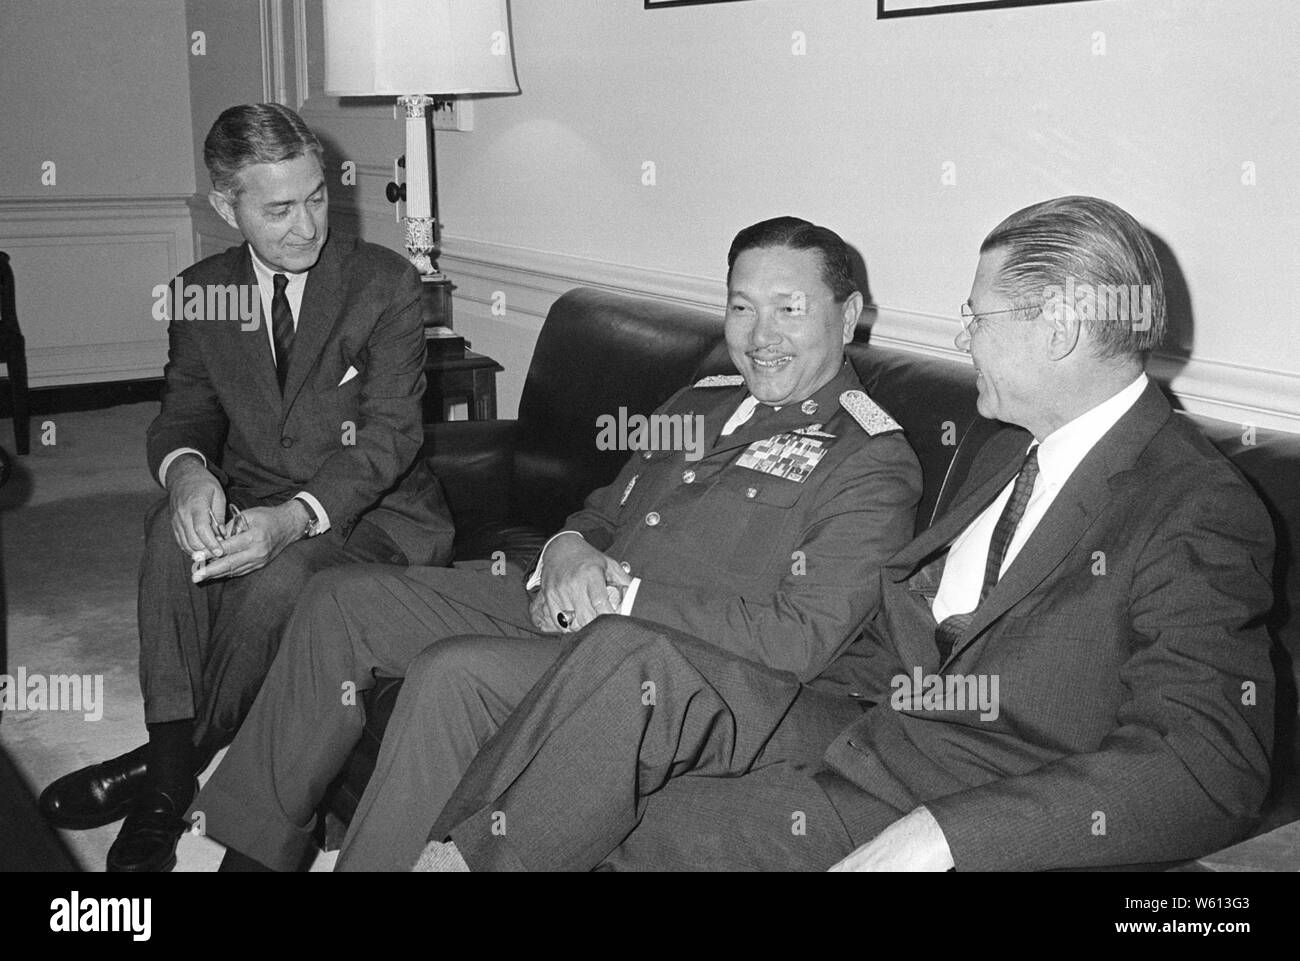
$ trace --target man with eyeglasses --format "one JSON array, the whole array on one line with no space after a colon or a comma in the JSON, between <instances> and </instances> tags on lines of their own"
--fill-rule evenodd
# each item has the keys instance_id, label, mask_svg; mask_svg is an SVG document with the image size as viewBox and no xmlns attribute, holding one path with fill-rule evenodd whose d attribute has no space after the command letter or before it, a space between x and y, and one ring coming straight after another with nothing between
<instances>
[{"instance_id":1,"label":"man with eyeglasses","mask_svg":"<svg viewBox=\"0 0 1300 961\"><path fill-rule=\"evenodd\" d=\"M1079 867L1189 859L1233 841L1256 814L1267 789L1273 713L1273 676L1263 615L1270 609L1273 536L1268 514L1244 480L1190 423L1175 414L1143 366L1166 326L1162 276L1151 244L1136 220L1110 202L1068 196L1011 215L985 239L957 345L972 353L982 415L1005 422L978 454L949 511L881 568L882 601L865 649L850 652L829 670L858 697L839 696L726 655L680 633L609 619L596 621L554 665L472 765L432 830L420 867L436 870L641 868L684 869L986 870ZM1144 318L1069 294L1143 290ZM628 694L646 684L659 693L651 707Z\"/></svg>"}]
</instances>

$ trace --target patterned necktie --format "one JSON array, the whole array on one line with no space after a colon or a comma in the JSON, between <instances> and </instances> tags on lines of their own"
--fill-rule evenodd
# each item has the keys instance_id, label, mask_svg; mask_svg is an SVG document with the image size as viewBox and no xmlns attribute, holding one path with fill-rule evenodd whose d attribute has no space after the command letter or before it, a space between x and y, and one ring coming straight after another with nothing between
<instances>
[{"instance_id":1,"label":"patterned necktie","mask_svg":"<svg viewBox=\"0 0 1300 961\"><path fill-rule=\"evenodd\" d=\"M940 654L941 663L947 660L954 646L971 623L978 608L991 592L998 580L1003 561L1031 496L1038 473L1038 445L1034 444L1028 453L1017 476L1013 490L999 518L992 534L981 593L975 609L969 612L947 616L936 628L935 638Z\"/></svg>"},{"instance_id":2,"label":"patterned necktie","mask_svg":"<svg viewBox=\"0 0 1300 961\"><path fill-rule=\"evenodd\" d=\"M289 364L291 347L294 335L294 327L292 313L286 294L288 278L285 274L275 274L273 278L274 290L272 302L272 332L274 344L278 383L282 394L285 386Z\"/></svg>"}]
</instances>

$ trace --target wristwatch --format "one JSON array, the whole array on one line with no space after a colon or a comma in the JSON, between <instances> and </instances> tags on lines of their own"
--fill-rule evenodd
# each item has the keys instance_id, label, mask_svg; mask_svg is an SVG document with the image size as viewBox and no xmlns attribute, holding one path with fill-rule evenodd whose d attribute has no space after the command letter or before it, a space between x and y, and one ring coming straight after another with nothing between
<instances>
[{"instance_id":1,"label":"wristwatch","mask_svg":"<svg viewBox=\"0 0 1300 961\"><path fill-rule=\"evenodd\" d=\"M308 521L303 532L303 536L309 538L319 534L319 518L310 503L304 498L296 496L293 499L302 504L308 515Z\"/></svg>"}]
</instances>

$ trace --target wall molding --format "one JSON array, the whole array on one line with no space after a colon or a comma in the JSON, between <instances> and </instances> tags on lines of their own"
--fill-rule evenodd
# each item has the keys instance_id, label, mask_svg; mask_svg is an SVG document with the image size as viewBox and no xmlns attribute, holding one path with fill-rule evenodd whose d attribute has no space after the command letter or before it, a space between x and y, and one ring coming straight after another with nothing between
<instances>
[{"instance_id":1,"label":"wall molding","mask_svg":"<svg viewBox=\"0 0 1300 961\"><path fill-rule=\"evenodd\" d=\"M300 111L308 95L308 73L306 0L259 0L259 16L261 47L263 101L281 103Z\"/></svg>"},{"instance_id":2,"label":"wall molding","mask_svg":"<svg viewBox=\"0 0 1300 961\"><path fill-rule=\"evenodd\" d=\"M724 280L660 271L529 248L481 241L445 234L440 264L457 285L456 299L479 324L502 320L491 315L492 296L498 289L505 292L512 312L521 311L536 321L537 329L554 299L574 286L589 286L709 310L721 310L725 300ZM1149 365L1153 377L1167 385L1186 411L1255 427L1300 433L1300 373L1255 369L1224 361L1156 352ZM968 362L968 356L954 346L957 319L880 305L870 332L873 342L931 356Z\"/></svg>"},{"instance_id":3,"label":"wall molding","mask_svg":"<svg viewBox=\"0 0 1300 961\"><path fill-rule=\"evenodd\" d=\"M156 218L161 215L178 214L178 208L184 208L192 195L186 194L165 194L161 195L68 195L47 197L18 197L0 198L0 234L9 235L8 225L19 220L36 221L101 219Z\"/></svg>"},{"instance_id":4,"label":"wall molding","mask_svg":"<svg viewBox=\"0 0 1300 961\"><path fill-rule=\"evenodd\" d=\"M26 337L30 382L33 388L160 376L166 358L167 338L165 326L150 321L151 291L193 260L193 241L188 194L131 196L71 196L0 199L0 245L15 257L20 324Z\"/></svg>"}]
</instances>

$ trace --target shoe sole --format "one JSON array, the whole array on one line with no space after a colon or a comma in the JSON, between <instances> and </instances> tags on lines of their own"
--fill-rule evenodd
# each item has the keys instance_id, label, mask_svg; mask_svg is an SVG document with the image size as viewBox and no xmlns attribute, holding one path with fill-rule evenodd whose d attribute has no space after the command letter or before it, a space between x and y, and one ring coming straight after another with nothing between
<instances>
[{"instance_id":1,"label":"shoe sole","mask_svg":"<svg viewBox=\"0 0 1300 961\"><path fill-rule=\"evenodd\" d=\"M145 869L134 867L114 867L111 863L106 866L107 873L168 873L174 870L177 863L177 857L174 851L170 858L159 867L154 869Z\"/></svg>"}]
</instances>

